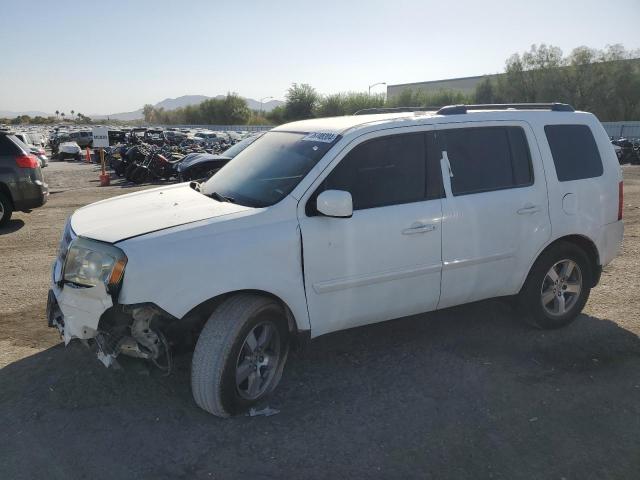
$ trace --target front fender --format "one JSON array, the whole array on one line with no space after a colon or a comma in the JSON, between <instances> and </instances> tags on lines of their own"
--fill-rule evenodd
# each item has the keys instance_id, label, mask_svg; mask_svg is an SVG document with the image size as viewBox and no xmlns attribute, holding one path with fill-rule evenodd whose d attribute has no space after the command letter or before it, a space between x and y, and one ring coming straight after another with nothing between
<instances>
[{"instance_id":1,"label":"front fender","mask_svg":"<svg viewBox=\"0 0 640 480\"><path fill-rule=\"evenodd\" d=\"M253 215L228 221L208 220L130 239L118 244L126 253L128 262L118 303L127 304L151 302L177 318L181 318L193 308L207 300L226 293L241 290L259 290L271 293L284 301L293 313L299 330L310 330L302 272L301 239L296 218L283 219L272 213L264 210Z\"/></svg>"}]
</instances>

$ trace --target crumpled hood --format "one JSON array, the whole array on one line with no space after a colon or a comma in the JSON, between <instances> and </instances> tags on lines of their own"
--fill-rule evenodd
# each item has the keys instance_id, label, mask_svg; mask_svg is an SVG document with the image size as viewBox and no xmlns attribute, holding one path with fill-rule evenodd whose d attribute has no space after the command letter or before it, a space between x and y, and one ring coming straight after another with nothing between
<instances>
[{"instance_id":1,"label":"crumpled hood","mask_svg":"<svg viewBox=\"0 0 640 480\"><path fill-rule=\"evenodd\" d=\"M71 225L76 235L112 243L136 236L188 223L250 210L252 208L225 202L218 202L190 188L188 182L120 196L98 202L79 209L72 216Z\"/></svg>"}]
</instances>

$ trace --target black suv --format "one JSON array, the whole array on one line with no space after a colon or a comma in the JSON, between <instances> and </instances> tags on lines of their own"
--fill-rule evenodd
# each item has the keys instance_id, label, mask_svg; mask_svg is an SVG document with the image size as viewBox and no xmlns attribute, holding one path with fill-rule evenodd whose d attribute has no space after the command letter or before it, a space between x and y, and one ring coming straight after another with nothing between
<instances>
[{"instance_id":1,"label":"black suv","mask_svg":"<svg viewBox=\"0 0 640 480\"><path fill-rule=\"evenodd\" d=\"M0 227L6 224L10 219L13 211L29 211L46 203L49 194L47 185L44 181L38 159L29 152L29 148L10 132L0 131Z\"/></svg>"}]
</instances>

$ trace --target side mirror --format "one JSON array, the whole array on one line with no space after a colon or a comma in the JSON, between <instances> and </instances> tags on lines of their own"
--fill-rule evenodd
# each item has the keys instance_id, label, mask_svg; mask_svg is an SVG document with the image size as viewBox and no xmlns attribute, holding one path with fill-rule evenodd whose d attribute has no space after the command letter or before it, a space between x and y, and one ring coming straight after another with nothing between
<instances>
[{"instance_id":1,"label":"side mirror","mask_svg":"<svg viewBox=\"0 0 640 480\"><path fill-rule=\"evenodd\" d=\"M322 214L329 217L344 218L348 218L352 217L353 213L352 197L350 193L346 191L334 190L326 190L317 197L317 202L316 209Z\"/></svg>"}]
</instances>

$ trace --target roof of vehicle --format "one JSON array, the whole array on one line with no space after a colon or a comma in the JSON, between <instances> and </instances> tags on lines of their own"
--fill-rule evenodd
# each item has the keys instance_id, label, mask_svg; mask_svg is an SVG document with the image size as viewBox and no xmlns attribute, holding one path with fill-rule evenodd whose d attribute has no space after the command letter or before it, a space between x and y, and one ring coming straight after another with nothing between
<instances>
[{"instance_id":1,"label":"roof of vehicle","mask_svg":"<svg viewBox=\"0 0 640 480\"><path fill-rule=\"evenodd\" d=\"M539 118L540 115L565 115L584 114L584 112L575 112L572 107L564 104L514 104L510 105L460 105L443 107L437 111L429 107L425 110L418 110L404 111L400 110L393 112L320 118L293 122L276 127L272 131L307 132L326 132L344 134L349 130L362 128L366 126L382 125L386 127L395 126L459 122L464 121L499 120L503 119L522 120L529 118L533 115Z\"/></svg>"}]
</instances>

